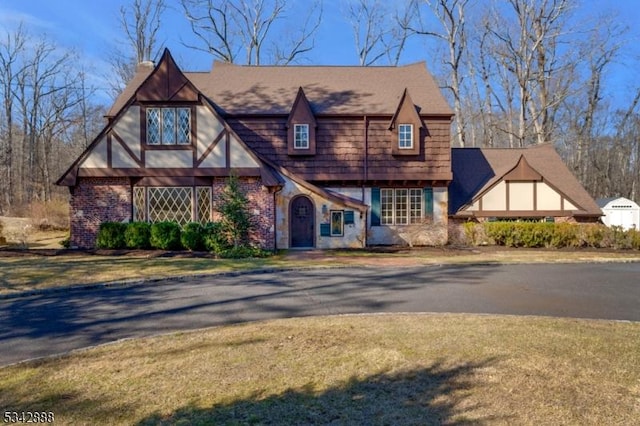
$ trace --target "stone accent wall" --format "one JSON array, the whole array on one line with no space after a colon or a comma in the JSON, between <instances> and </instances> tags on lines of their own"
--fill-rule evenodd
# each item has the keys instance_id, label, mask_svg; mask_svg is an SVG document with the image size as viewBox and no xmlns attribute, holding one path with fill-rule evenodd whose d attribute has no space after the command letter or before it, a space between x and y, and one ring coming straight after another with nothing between
<instances>
[{"instance_id":1,"label":"stone accent wall","mask_svg":"<svg viewBox=\"0 0 640 426\"><path fill-rule=\"evenodd\" d=\"M70 245L74 248L93 248L100 224L106 221L113 221L126 222L130 221L132 208L131 189L129 178L79 178L78 184L73 190L70 203Z\"/></svg>"},{"instance_id":2,"label":"stone accent wall","mask_svg":"<svg viewBox=\"0 0 640 426\"><path fill-rule=\"evenodd\" d=\"M264 186L259 178L243 177L238 178L241 191L243 191L249 202L249 211L252 215L255 227L250 236L251 243L255 244L264 249L271 250L275 248L275 233L274 225L275 221L274 212L274 199L273 194L269 192L268 188ZM220 202L220 195L227 183L227 178L215 178L212 185L213 220L216 221L220 219L220 215L217 211L217 206Z\"/></svg>"}]
</instances>

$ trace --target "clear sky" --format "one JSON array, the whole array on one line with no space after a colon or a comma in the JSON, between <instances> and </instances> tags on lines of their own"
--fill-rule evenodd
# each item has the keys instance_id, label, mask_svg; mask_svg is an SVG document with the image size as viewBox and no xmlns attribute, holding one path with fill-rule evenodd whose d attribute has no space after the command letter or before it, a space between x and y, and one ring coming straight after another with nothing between
<instances>
[{"instance_id":1,"label":"clear sky","mask_svg":"<svg viewBox=\"0 0 640 426\"><path fill-rule=\"evenodd\" d=\"M130 4L129 0L0 0L0 35L4 38L4 31L13 29L20 22L24 22L31 34L45 33L62 46L76 49L87 67L93 70L93 84L101 88L106 86L103 80L108 52L121 46L123 38L119 25L119 8L124 4ZM611 81L609 85L610 95L622 101L627 96L631 85L640 84L636 67L640 62L640 0L582 0L578 15L592 15L610 10L619 13L621 23L630 27L627 58L623 58L612 71ZM338 65L356 65L358 61L351 26L344 16L347 0L324 0L323 22L316 39L315 48L302 63ZM191 31L181 13L178 0L167 0L173 6L166 14L160 39L171 51L183 68L190 70L209 70L213 58L205 53L185 48L181 41L191 37ZM413 39L401 62L408 63L426 60L428 65L434 61L429 57L426 37L418 37ZM295 8L304 8L311 0L291 0ZM630 57L635 57L634 68L626 61ZM297 13L290 13L291 20ZM483 0L476 0L481 6Z\"/></svg>"}]
</instances>

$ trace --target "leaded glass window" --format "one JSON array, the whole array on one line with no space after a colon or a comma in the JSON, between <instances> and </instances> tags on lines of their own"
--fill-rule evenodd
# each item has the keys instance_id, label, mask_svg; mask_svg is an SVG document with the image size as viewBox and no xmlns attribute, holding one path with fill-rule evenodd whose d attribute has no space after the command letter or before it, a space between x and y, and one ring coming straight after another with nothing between
<instances>
[{"instance_id":1,"label":"leaded glass window","mask_svg":"<svg viewBox=\"0 0 640 426\"><path fill-rule=\"evenodd\" d=\"M147 143L151 145L156 145L160 144L160 108L147 108Z\"/></svg>"},{"instance_id":2,"label":"leaded glass window","mask_svg":"<svg viewBox=\"0 0 640 426\"><path fill-rule=\"evenodd\" d=\"M174 108L162 108L162 144L167 145L172 145L176 143L176 134L175 117L176 113Z\"/></svg>"},{"instance_id":3,"label":"leaded glass window","mask_svg":"<svg viewBox=\"0 0 640 426\"><path fill-rule=\"evenodd\" d=\"M197 211L197 221L201 223L205 223L211 221L211 187L196 187Z\"/></svg>"},{"instance_id":4,"label":"leaded glass window","mask_svg":"<svg viewBox=\"0 0 640 426\"><path fill-rule=\"evenodd\" d=\"M148 189L148 219L150 222L173 221L183 225L192 221L192 205L193 188L189 187L152 187Z\"/></svg>"},{"instance_id":5,"label":"leaded glass window","mask_svg":"<svg viewBox=\"0 0 640 426\"><path fill-rule=\"evenodd\" d=\"M142 222L146 221L146 193L144 187L135 187L133 190L133 220L138 222Z\"/></svg>"},{"instance_id":6,"label":"leaded glass window","mask_svg":"<svg viewBox=\"0 0 640 426\"><path fill-rule=\"evenodd\" d=\"M177 130L176 128L177 142L179 144L189 144L190 142L191 116L189 108L178 108L177 111Z\"/></svg>"},{"instance_id":7,"label":"leaded glass window","mask_svg":"<svg viewBox=\"0 0 640 426\"><path fill-rule=\"evenodd\" d=\"M191 109L183 107L181 108L147 108L147 144L152 145L173 145L178 144L183 145L187 145L191 143Z\"/></svg>"}]
</instances>

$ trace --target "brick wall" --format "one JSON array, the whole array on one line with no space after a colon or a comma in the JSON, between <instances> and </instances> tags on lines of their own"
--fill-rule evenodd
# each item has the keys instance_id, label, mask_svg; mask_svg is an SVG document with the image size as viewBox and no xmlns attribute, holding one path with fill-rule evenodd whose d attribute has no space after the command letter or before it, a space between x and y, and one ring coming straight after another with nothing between
<instances>
[{"instance_id":1,"label":"brick wall","mask_svg":"<svg viewBox=\"0 0 640 426\"><path fill-rule=\"evenodd\" d=\"M71 235L70 239L71 247L84 248L93 248L98 230L101 223L107 221L129 221L131 217L131 190L129 178L79 178L79 183L75 188L70 203L70 225Z\"/></svg>"},{"instance_id":2,"label":"brick wall","mask_svg":"<svg viewBox=\"0 0 640 426\"><path fill-rule=\"evenodd\" d=\"M273 194L268 191L268 188L262 185L261 180L257 178L242 178L238 178L240 189L246 196L249 202L249 211L252 216L255 227L250 236L251 243L259 246L264 249L271 250L275 248L275 233L274 201ZM220 202L220 195L227 183L227 178L214 178L212 189L213 205L213 220L220 220L219 213L215 210Z\"/></svg>"}]
</instances>

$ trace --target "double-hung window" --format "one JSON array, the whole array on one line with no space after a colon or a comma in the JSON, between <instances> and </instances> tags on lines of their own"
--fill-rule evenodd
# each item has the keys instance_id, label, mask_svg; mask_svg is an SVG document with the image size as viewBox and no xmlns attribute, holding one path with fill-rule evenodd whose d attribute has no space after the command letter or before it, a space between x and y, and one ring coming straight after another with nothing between
<instances>
[{"instance_id":1,"label":"double-hung window","mask_svg":"<svg viewBox=\"0 0 640 426\"><path fill-rule=\"evenodd\" d=\"M294 124L294 149L309 149L309 124Z\"/></svg>"},{"instance_id":2,"label":"double-hung window","mask_svg":"<svg viewBox=\"0 0 640 426\"><path fill-rule=\"evenodd\" d=\"M148 145L187 145L191 143L191 109L187 107L161 107L146 108L146 117L147 121L146 132Z\"/></svg>"},{"instance_id":3,"label":"double-hung window","mask_svg":"<svg viewBox=\"0 0 640 426\"><path fill-rule=\"evenodd\" d=\"M398 124L398 147L401 149L413 149L413 124Z\"/></svg>"},{"instance_id":4,"label":"double-hung window","mask_svg":"<svg viewBox=\"0 0 640 426\"><path fill-rule=\"evenodd\" d=\"M400 225L417 224L421 223L423 216L423 190L419 188L382 188L380 192L381 225Z\"/></svg>"}]
</instances>

